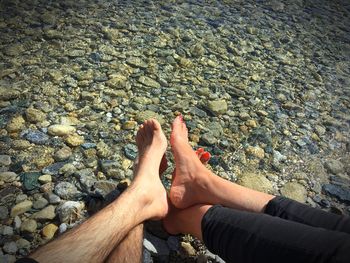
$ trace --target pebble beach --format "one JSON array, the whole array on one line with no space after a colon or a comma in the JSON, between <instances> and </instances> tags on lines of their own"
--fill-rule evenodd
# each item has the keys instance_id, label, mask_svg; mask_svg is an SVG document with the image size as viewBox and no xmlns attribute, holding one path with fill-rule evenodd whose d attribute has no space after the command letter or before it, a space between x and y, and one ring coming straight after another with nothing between
<instances>
[{"instance_id":1,"label":"pebble beach","mask_svg":"<svg viewBox=\"0 0 350 263\"><path fill-rule=\"evenodd\" d=\"M241 0L213 1L92 1L88 0L62 1L13 1L1 0L0 5L0 262L11 263L74 227L119 196L132 180L134 162L138 154L134 138L139 126L145 119L156 118L169 139L171 121L181 113L189 130L189 140L194 149L202 147L212 155L208 167L220 177L253 189L286 197L333 213L350 215L350 4L347 0L331 1L322 0L264 1ZM225 262L206 249L204 245L190 235L172 236L163 231L159 222L148 222L145 228L143 262ZM168 167L163 176L163 184L169 189L174 164L170 149L168 153Z\"/></svg>"}]
</instances>

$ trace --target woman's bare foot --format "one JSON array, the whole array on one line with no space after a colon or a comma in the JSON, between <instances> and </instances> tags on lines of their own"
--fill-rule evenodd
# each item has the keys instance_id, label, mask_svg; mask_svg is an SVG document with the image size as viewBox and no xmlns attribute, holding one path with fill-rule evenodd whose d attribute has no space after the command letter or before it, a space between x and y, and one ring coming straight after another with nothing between
<instances>
[{"instance_id":1,"label":"woman's bare foot","mask_svg":"<svg viewBox=\"0 0 350 263\"><path fill-rule=\"evenodd\" d=\"M206 203L205 197L206 177L211 175L210 171L203 165L195 152L188 143L188 132L185 124L182 119L182 116L177 116L172 125L172 129L170 141L175 160L176 171L173 175L172 185L170 191L170 199L173 205L178 208L183 209L198 203Z\"/></svg>"},{"instance_id":2,"label":"woman's bare foot","mask_svg":"<svg viewBox=\"0 0 350 263\"><path fill-rule=\"evenodd\" d=\"M167 141L159 123L153 119L145 121L140 127L136 136L136 142L139 152L138 163L135 170L135 175L133 183L131 186L140 189L144 192L147 203L150 213L150 217L159 219L164 217L168 211L168 204L166 191L161 182L159 176L160 165L162 161L167 145Z\"/></svg>"}]
</instances>

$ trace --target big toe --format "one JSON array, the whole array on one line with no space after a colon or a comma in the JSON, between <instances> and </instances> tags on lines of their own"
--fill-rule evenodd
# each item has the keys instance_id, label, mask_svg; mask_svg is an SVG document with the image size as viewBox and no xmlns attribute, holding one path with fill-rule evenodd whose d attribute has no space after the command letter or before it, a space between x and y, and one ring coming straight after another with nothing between
<instances>
[{"instance_id":1,"label":"big toe","mask_svg":"<svg viewBox=\"0 0 350 263\"><path fill-rule=\"evenodd\" d=\"M188 133L187 128L183 120L183 117L180 115L175 118L172 124L171 141L173 143L175 142L173 141L179 138L183 139L187 141L187 139Z\"/></svg>"}]
</instances>

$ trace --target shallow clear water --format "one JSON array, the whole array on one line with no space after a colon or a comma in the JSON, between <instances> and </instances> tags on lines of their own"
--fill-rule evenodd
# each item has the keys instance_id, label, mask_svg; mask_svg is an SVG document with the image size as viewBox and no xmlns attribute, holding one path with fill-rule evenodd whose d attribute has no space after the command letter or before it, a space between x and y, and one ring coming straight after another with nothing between
<instances>
[{"instance_id":1,"label":"shallow clear water","mask_svg":"<svg viewBox=\"0 0 350 263\"><path fill-rule=\"evenodd\" d=\"M1 205L10 211L23 191L33 201L45 196L62 180L76 185L81 194L72 200L86 200L87 196L94 196L91 186L98 180L118 181L132 176L132 161L136 155L134 137L138 126L145 118L156 117L169 137L171 122L178 113L183 114L190 132L190 141L194 148L204 146L213 156L210 162L211 169L224 178L254 188L288 196L313 206L340 213L349 214L350 190L350 142L349 138L350 110L350 31L350 6L348 1L61 1L0 1L0 154L11 156L11 164L4 156L0 169L21 174L23 179L4 180L0 188ZM40 231L43 224L35 232L28 235L17 229L0 244L14 240L16 234L28 239L34 248L40 241ZM49 127L54 124L65 124L75 127L74 136L54 136ZM22 175L37 171L51 174L54 184L39 183L36 177ZM172 158L169 153L169 167L166 173L165 183L169 184L173 167ZM33 208L19 217L23 221L38 209ZM7 213L1 222L5 225L11 225L12 219ZM18 249L16 256L25 255L30 249ZM52 222L59 225L61 221L48 220L43 223ZM82 173L90 179L82 182ZM23 178L32 178L32 182L25 182Z\"/></svg>"}]
</instances>

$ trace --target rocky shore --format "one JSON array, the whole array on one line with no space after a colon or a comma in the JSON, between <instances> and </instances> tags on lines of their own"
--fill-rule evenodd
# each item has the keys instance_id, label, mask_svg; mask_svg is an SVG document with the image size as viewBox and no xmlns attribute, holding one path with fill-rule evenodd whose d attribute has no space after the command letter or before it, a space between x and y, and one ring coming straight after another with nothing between
<instances>
[{"instance_id":1,"label":"rocky shore","mask_svg":"<svg viewBox=\"0 0 350 263\"><path fill-rule=\"evenodd\" d=\"M73 227L119 195L132 179L132 166L138 152L134 139L139 124L151 117L157 118L168 136L171 122L176 115L182 112L190 133L190 141L194 148L202 146L213 155L208 166L221 177L258 190L286 196L314 207L341 214L350 215L350 5L346 0L336 1L211 1L207 3L199 1L16 1L0 1L0 262L12 262ZM220 258L212 254L197 240L189 236L178 237L170 236L154 223L148 223L144 241L144 262L223 262ZM169 187L173 163L170 155L169 167L165 173L164 184Z\"/></svg>"}]
</instances>

